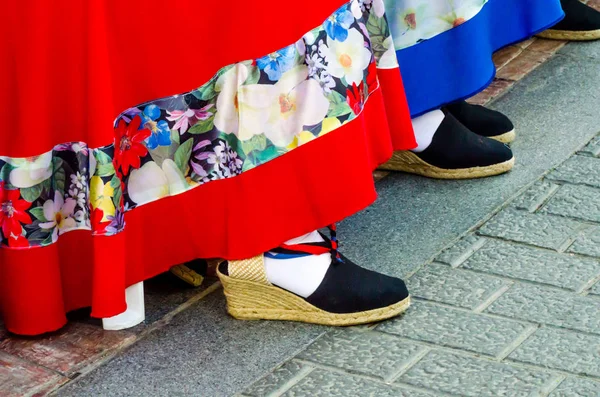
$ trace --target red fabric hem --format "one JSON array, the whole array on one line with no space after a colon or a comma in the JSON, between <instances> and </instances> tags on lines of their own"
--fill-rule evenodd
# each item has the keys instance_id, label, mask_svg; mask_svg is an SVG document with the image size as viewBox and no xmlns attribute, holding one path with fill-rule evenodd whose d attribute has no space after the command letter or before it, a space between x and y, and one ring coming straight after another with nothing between
<instances>
[{"instance_id":1,"label":"red fabric hem","mask_svg":"<svg viewBox=\"0 0 600 397\"><path fill-rule=\"evenodd\" d=\"M168 270L172 266L197 258L213 258L241 259L255 256L287 240L343 219L368 206L377 198L371 172L392 155L392 144L388 125L396 126L395 135L401 135L411 130L409 118L401 111L385 113L384 98L400 105L405 101L403 91L385 90L388 83L384 78L381 89L373 93L360 116L342 127L287 154L236 177L211 182L181 195L170 197L137 208L127 213L125 231L112 237L92 237L89 231L78 231L67 233L51 246L27 250L0 249L0 305L6 326L13 333L31 335L53 331L66 323L65 312L91 305L93 317L109 317L125 311L125 288Z\"/></svg>"}]
</instances>

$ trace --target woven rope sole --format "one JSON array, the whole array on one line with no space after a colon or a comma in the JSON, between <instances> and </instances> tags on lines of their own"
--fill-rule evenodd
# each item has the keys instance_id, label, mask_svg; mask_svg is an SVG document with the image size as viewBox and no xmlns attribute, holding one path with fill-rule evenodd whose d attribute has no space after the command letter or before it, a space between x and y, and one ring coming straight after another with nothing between
<instances>
[{"instance_id":1,"label":"woven rope sole","mask_svg":"<svg viewBox=\"0 0 600 397\"><path fill-rule=\"evenodd\" d=\"M537 36L542 38L558 40L579 41L587 41L596 40L600 39L600 30L584 31L576 31L556 30L550 29L537 34Z\"/></svg>"},{"instance_id":2,"label":"woven rope sole","mask_svg":"<svg viewBox=\"0 0 600 397\"><path fill-rule=\"evenodd\" d=\"M280 288L250 281L235 279L216 271L223 286L227 302L227 311L235 318L243 320L287 320L333 326L348 326L375 322L397 316L406 310L410 304L410 297L398 303L382 308L362 312L337 314L324 311L308 303L302 298Z\"/></svg>"},{"instance_id":3,"label":"woven rope sole","mask_svg":"<svg viewBox=\"0 0 600 397\"><path fill-rule=\"evenodd\" d=\"M512 169L515 161L514 157L510 160L505 162L488 166L459 169L443 169L432 165L422 160L416 155L409 151L396 151L388 162L379 167L380 169L405 172L438 179L464 179L479 178L502 174Z\"/></svg>"},{"instance_id":4,"label":"woven rope sole","mask_svg":"<svg viewBox=\"0 0 600 397\"><path fill-rule=\"evenodd\" d=\"M498 141L504 143L508 143L506 144L513 142L516 138L516 133L514 129L513 130L503 134L497 136L491 137L490 138Z\"/></svg>"}]
</instances>

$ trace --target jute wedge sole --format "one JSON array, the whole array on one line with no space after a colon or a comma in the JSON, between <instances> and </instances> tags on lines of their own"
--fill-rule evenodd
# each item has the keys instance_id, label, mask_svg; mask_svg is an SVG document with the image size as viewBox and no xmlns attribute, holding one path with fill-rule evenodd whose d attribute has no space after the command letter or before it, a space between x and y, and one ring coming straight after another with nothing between
<instances>
[{"instance_id":1,"label":"jute wedge sole","mask_svg":"<svg viewBox=\"0 0 600 397\"><path fill-rule=\"evenodd\" d=\"M589 41L596 40L600 39L600 30L584 31L578 31L556 30L550 29L537 34L538 37L557 40L580 41Z\"/></svg>"},{"instance_id":2,"label":"jute wedge sole","mask_svg":"<svg viewBox=\"0 0 600 397\"><path fill-rule=\"evenodd\" d=\"M503 143L510 143L514 141L516 137L516 133L514 129L513 130L503 134L497 136L491 137L490 138Z\"/></svg>"},{"instance_id":3,"label":"jute wedge sole","mask_svg":"<svg viewBox=\"0 0 600 397\"><path fill-rule=\"evenodd\" d=\"M380 169L406 172L438 179L464 179L479 178L502 174L512 169L515 161L514 156L511 160L501 163L483 167L476 167L460 169L443 169L432 165L422 160L416 155L409 151L396 151L388 162L379 167Z\"/></svg>"},{"instance_id":4,"label":"jute wedge sole","mask_svg":"<svg viewBox=\"0 0 600 397\"><path fill-rule=\"evenodd\" d=\"M406 310L410 304L410 296L398 303L382 308L356 313L330 313L313 306L300 297L278 287L251 281L236 279L223 274L217 269L218 276L223 286L227 302L227 311L235 318L243 320L283 320L298 321L333 326L348 326L376 322L397 316Z\"/></svg>"}]
</instances>

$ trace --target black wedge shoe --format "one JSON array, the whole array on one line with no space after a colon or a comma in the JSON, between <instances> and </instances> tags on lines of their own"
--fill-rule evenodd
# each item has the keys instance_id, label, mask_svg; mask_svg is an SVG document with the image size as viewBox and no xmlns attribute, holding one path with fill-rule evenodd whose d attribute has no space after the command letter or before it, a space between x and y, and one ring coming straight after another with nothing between
<instances>
[{"instance_id":1,"label":"black wedge shoe","mask_svg":"<svg viewBox=\"0 0 600 397\"><path fill-rule=\"evenodd\" d=\"M565 12L565 18L550 29L538 34L539 37L550 39L576 41L588 41L600 39L600 12L585 4L577 0L561 0L562 7Z\"/></svg>"},{"instance_id":2,"label":"black wedge shoe","mask_svg":"<svg viewBox=\"0 0 600 397\"><path fill-rule=\"evenodd\" d=\"M460 101L444 107L445 112L453 115L457 120L471 131L478 135L493 139L503 143L511 143L516 137L514 125L508 117L501 113L483 106L470 104L465 101Z\"/></svg>"},{"instance_id":3,"label":"black wedge shoe","mask_svg":"<svg viewBox=\"0 0 600 397\"><path fill-rule=\"evenodd\" d=\"M465 179L486 177L504 173L512 169L514 165L514 158L512 152L508 146L498 141L475 134L459 122L455 117L448 113L437 130L429 147L423 151L418 153L409 151L396 151L390 160L379 168L389 170L400 171L438 179Z\"/></svg>"},{"instance_id":4,"label":"black wedge shoe","mask_svg":"<svg viewBox=\"0 0 600 397\"><path fill-rule=\"evenodd\" d=\"M348 326L376 322L396 316L405 311L410 305L410 297L405 284L402 280L362 268L338 253L336 248L337 243L332 235L332 240L327 239L322 243L301 244L274 249L268 254L289 255L314 255L332 252L332 261L319 287L308 297L304 298L270 283L267 278L263 254L249 259L222 263L218 268L217 273L222 283L227 301L227 310L234 318L246 320L288 320L334 326Z\"/></svg>"}]
</instances>

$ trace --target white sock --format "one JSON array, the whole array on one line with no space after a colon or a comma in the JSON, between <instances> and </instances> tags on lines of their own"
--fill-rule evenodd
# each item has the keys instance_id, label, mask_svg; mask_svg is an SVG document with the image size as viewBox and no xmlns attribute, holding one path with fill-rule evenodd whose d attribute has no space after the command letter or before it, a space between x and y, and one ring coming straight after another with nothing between
<instances>
[{"instance_id":1,"label":"white sock","mask_svg":"<svg viewBox=\"0 0 600 397\"><path fill-rule=\"evenodd\" d=\"M440 110L434 110L412 119L412 123L416 140L418 145L416 149L412 149L413 152L423 152L431 143L435 133L441 124L445 117L444 113Z\"/></svg>"},{"instance_id":2,"label":"white sock","mask_svg":"<svg viewBox=\"0 0 600 397\"><path fill-rule=\"evenodd\" d=\"M286 259L278 259L265 257L265 264L267 279L273 284L305 298L311 295L320 285L331 263L331 255L328 253L319 255L312 255L303 257ZM284 244L293 245L307 243L320 242L324 241L320 234L316 231L288 241Z\"/></svg>"}]
</instances>

